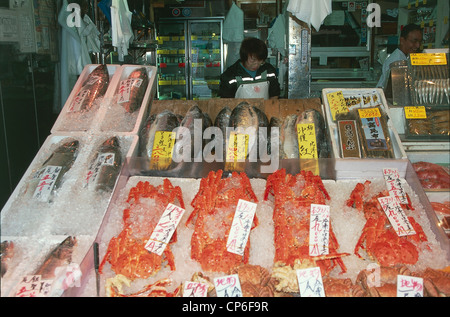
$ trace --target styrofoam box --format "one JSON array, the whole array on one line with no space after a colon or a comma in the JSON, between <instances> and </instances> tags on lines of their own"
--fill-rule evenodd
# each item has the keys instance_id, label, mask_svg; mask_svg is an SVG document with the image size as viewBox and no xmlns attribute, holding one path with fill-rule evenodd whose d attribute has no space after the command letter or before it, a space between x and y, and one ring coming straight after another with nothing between
<instances>
[{"instance_id":1,"label":"styrofoam box","mask_svg":"<svg viewBox=\"0 0 450 317\"><path fill-rule=\"evenodd\" d=\"M54 124L51 130L51 133L80 132L85 132L91 129L91 126L97 122L96 117L98 116L102 101L108 94L111 87L114 87L115 78L115 73L120 69L120 65L107 65L107 67L110 79L108 89L103 97L96 100L92 109L82 113L69 111L72 101L78 93L84 82L94 69L100 65L98 64L89 64L84 68L65 103L65 104Z\"/></svg>"},{"instance_id":2,"label":"styrofoam box","mask_svg":"<svg viewBox=\"0 0 450 317\"><path fill-rule=\"evenodd\" d=\"M40 235L45 233L53 235L67 234L76 235L88 235L96 233L109 203L111 193L98 193L85 186L85 179L92 161L98 151L98 147L106 140L112 136L108 134L94 135L79 133L68 135L50 135L46 140L2 210L1 217L2 234L12 236L23 236ZM78 154L71 168L64 176L62 185L55 193L51 202L34 201L32 193L35 192L31 189L27 192L27 186L34 174L60 145L75 139L79 141ZM122 163L129 156L135 156L137 151L138 137L130 135L118 135L119 143L122 149Z\"/></svg>"},{"instance_id":3,"label":"styrofoam box","mask_svg":"<svg viewBox=\"0 0 450 317\"><path fill-rule=\"evenodd\" d=\"M99 113L98 120L98 125L94 128L101 132L109 132L113 131L121 133L128 133L137 134L148 114L151 103L156 92L156 83L157 70L155 66L132 65L122 65L115 76L115 81L111 84L106 96L103 100ZM132 113L128 113L121 105L117 103L117 91L122 81L126 80L130 76L131 72L139 68L145 68L149 79L144 96L139 109Z\"/></svg>"},{"instance_id":4,"label":"styrofoam box","mask_svg":"<svg viewBox=\"0 0 450 317\"><path fill-rule=\"evenodd\" d=\"M383 168L397 168L401 176L405 175L408 159L400 138L398 133L392 121L388 105L383 90L378 88L363 88L359 89L335 88L322 89L322 98L324 105L327 123L330 131L330 135L332 146L332 152L333 156L336 160L336 174L338 178L378 177ZM346 158L342 158L340 148L339 133L337 123L333 121L331 111L328 103L327 94L342 91L345 96L361 96L369 94L376 94L381 102L381 106L389 118L387 123L391 141L394 152L394 159L378 159L366 158L362 159ZM368 108L376 105L372 103L364 105L361 98L361 103L353 106L349 109L364 107Z\"/></svg>"}]
</instances>

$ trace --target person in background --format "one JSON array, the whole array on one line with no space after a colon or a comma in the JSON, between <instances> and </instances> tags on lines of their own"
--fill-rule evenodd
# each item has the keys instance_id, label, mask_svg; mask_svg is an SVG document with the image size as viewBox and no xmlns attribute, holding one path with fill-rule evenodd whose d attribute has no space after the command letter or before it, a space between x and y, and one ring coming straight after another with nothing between
<instances>
[{"instance_id":1,"label":"person in background","mask_svg":"<svg viewBox=\"0 0 450 317\"><path fill-rule=\"evenodd\" d=\"M240 59L226 70L220 77L219 96L222 98L240 98L244 99L251 98L262 98L266 99L278 98L280 94L280 87L275 68L269 63L264 62L268 56L268 50L266 45L262 40L255 38L245 38L241 44L239 55Z\"/></svg>"},{"instance_id":2,"label":"person in background","mask_svg":"<svg viewBox=\"0 0 450 317\"><path fill-rule=\"evenodd\" d=\"M403 60L407 60L410 54L419 52L422 42L423 38L422 31L419 25L414 24L410 24L403 27L400 37L400 43L398 48L387 58L383 64L382 69L382 74L378 83L376 87L385 89L388 83L389 78L390 74L390 64L397 61Z\"/></svg>"}]
</instances>

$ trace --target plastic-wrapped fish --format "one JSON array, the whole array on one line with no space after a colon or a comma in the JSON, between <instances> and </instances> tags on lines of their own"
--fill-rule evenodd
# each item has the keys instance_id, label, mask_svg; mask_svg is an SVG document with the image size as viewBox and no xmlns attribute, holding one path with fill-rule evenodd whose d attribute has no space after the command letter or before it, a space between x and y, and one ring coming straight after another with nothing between
<instances>
[{"instance_id":1,"label":"plastic-wrapped fish","mask_svg":"<svg viewBox=\"0 0 450 317\"><path fill-rule=\"evenodd\" d=\"M297 121L298 117L295 113L290 115L286 116L280 129L280 159L292 159L299 158L298 136L297 131Z\"/></svg>"},{"instance_id":2,"label":"plastic-wrapped fish","mask_svg":"<svg viewBox=\"0 0 450 317\"><path fill-rule=\"evenodd\" d=\"M261 110L256 107L251 105L246 102L242 102L237 106L233 110L230 119L229 127L234 128L236 133L246 133L244 134L252 133L249 136L249 140L247 158L250 153L255 153L259 156L259 127L268 127L268 120L266 115ZM229 135L227 135L227 142L229 139Z\"/></svg>"},{"instance_id":3,"label":"plastic-wrapped fish","mask_svg":"<svg viewBox=\"0 0 450 317\"><path fill-rule=\"evenodd\" d=\"M54 249L52 251L46 258L40 267L35 271L34 275L41 275L41 279L51 279L55 278L55 269L59 267L63 267L69 265L72 260L72 254L75 246L77 242L76 238L69 236Z\"/></svg>"},{"instance_id":4,"label":"plastic-wrapped fish","mask_svg":"<svg viewBox=\"0 0 450 317\"><path fill-rule=\"evenodd\" d=\"M203 139L203 134L204 130L212 125L211 120L208 115L202 112L200 108L196 104L188 110L181 123L180 127L188 129L190 133L190 138L185 138L181 135L179 138L177 135L177 140L174 146L174 154L179 158L184 158L186 153L182 153L186 147L190 149L190 155L187 155L191 158L198 158L202 155L203 151L203 146L205 142ZM201 131L198 131L202 140L202 146L196 148L194 140L195 136L195 124L196 120L201 120L202 124Z\"/></svg>"},{"instance_id":5,"label":"plastic-wrapped fish","mask_svg":"<svg viewBox=\"0 0 450 317\"><path fill-rule=\"evenodd\" d=\"M180 125L179 116L175 114L168 110L165 110L160 113L156 115L153 115L148 118L146 123L140 132L140 156L145 157L151 159L154 145L155 135L157 131L171 132Z\"/></svg>"},{"instance_id":6,"label":"plastic-wrapped fish","mask_svg":"<svg viewBox=\"0 0 450 317\"><path fill-rule=\"evenodd\" d=\"M68 112L85 111L89 111L93 106L95 102L98 98L103 97L107 90L109 83L109 75L108 70L106 65L102 64L94 69L83 83L81 87L71 104Z\"/></svg>"},{"instance_id":7,"label":"plastic-wrapped fish","mask_svg":"<svg viewBox=\"0 0 450 317\"><path fill-rule=\"evenodd\" d=\"M117 137L111 137L104 142L99 148L97 153L91 163L86 180L86 185L95 184L95 190L107 192L112 191L114 187L122 165L122 156L119 141Z\"/></svg>"},{"instance_id":8,"label":"plastic-wrapped fish","mask_svg":"<svg viewBox=\"0 0 450 317\"><path fill-rule=\"evenodd\" d=\"M117 94L118 98L117 103L122 106L127 112L132 113L140 108L148 85L149 80L146 68L145 67L141 67L131 72L131 73L127 79L122 81L119 86Z\"/></svg>"},{"instance_id":9,"label":"plastic-wrapped fish","mask_svg":"<svg viewBox=\"0 0 450 317\"><path fill-rule=\"evenodd\" d=\"M8 263L14 254L14 243L11 241L2 241L1 244L0 248L1 268L1 277L3 277L6 273L8 269Z\"/></svg>"},{"instance_id":10,"label":"plastic-wrapped fish","mask_svg":"<svg viewBox=\"0 0 450 317\"><path fill-rule=\"evenodd\" d=\"M321 113L314 109L305 110L298 118L297 124L313 123L315 127L316 143L317 147L317 152L318 158L327 158L330 156L331 148L330 143L328 139L328 134L324 119Z\"/></svg>"},{"instance_id":11,"label":"plastic-wrapped fish","mask_svg":"<svg viewBox=\"0 0 450 317\"><path fill-rule=\"evenodd\" d=\"M75 140L71 140L58 147L43 164L41 168L34 174L32 178L27 184L26 193L32 193L32 198L42 201L49 201L52 194L56 190L61 186L64 175L70 170L78 154L79 141Z\"/></svg>"}]
</instances>

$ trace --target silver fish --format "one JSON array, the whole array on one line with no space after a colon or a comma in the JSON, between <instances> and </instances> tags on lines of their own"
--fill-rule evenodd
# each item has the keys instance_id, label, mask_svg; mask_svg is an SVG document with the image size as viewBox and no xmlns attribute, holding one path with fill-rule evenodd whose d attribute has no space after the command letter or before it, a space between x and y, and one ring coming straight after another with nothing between
<instances>
[{"instance_id":1,"label":"silver fish","mask_svg":"<svg viewBox=\"0 0 450 317\"><path fill-rule=\"evenodd\" d=\"M149 79L148 76L147 71L145 67L141 67L131 72L127 80L130 86L129 89L129 95L127 95L122 103L119 98L118 103L125 108L126 112L132 113L138 110L141 106L148 84Z\"/></svg>"},{"instance_id":2,"label":"silver fish","mask_svg":"<svg viewBox=\"0 0 450 317\"><path fill-rule=\"evenodd\" d=\"M283 121L280 131L280 159L292 159L299 158L298 136L297 131L297 121L298 117L295 113L287 116Z\"/></svg>"},{"instance_id":3,"label":"silver fish","mask_svg":"<svg viewBox=\"0 0 450 317\"><path fill-rule=\"evenodd\" d=\"M214 126L220 128L222 131L223 135L225 135L226 131L227 126L228 127L232 111L228 106L225 106L218 114L215 119L214 124Z\"/></svg>"},{"instance_id":4,"label":"silver fish","mask_svg":"<svg viewBox=\"0 0 450 317\"><path fill-rule=\"evenodd\" d=\"M140 132L140 156L151 159L153 150L155 135L157 131L162 131L171 132L180 125L179 117L175 114L168 110L165 110L158 114L150 116L144 126Z\"/></svg>"},{"instance_id":5,"label":"silver fish","mask_svg":"<svg viewBox=\"0 0 450 317\"><path fill-rule=\"evenodd\" d=\"M91 72L83 83L80 89L71 104L70 111L89 111L93 106L95 102L98 98L103 97L107 90L109 83L109 75L108 70L106 65L102 64L98 66Z\"/></svg>"},{"instance_id":6,"label":"silver fish","mask_svg":"<svg viewBox=\"0 0 450 317\"><path fill-rule=\"evenodd\" d=\"M317 152L319 158L328 158L330 154L331 148L330 144L328 140L328 134L324 119L321 113L314 109L305 110L298 118L297 124L303 123L314 123L315 129L316 138Z\"/></svg>"},{"instance_id":7,"label":"silver fish","mask_svg":"<svg viewBox=\"0 0 450 317\"><path fill-rule=\"evenodd\" d=\"M203 140L203 133L206 129L212 125L211 120L208 115L202 112L200 108L196 104L188 110L181 123L180 127L188 129L190 133L190 138L184 138L182 134L179 138L177 135L177 140L174 146L174 154L179 158L185 157L183 152L185 148L190 148L190 158L199 158L203 151L203 147L205 143L205 140ZM201 137L202 141L202 146L197 148L196 149L194 140L196 136L195 133L195 122L199 122L196 120L201 120L202 124L201 128L202 130L197 132L202 133Z\"/></svg>"},{"instance_id":8,"label":"silver fish","mask_svg":"<svg viewBox=\"0 0 450 317\"><path fill-rule=\"evenodd\" d=\"M54 249L50 253L46 258L40 267L35 271L34 275L41 275L41 279L51 279L55 278L55 268L60 267L66 266L70 264L72 260L72 254L77 242L76 238L69 236Z\"/></svg>"},{"instance_id":9,"label":"silver fish","mask_svg":"<svg viewBox=\"0 0 450 317\"><path fill-rule=\"evenodd\" d=\"M249 135L249 140L247 157L252 153L257 154L253 158L259 154L258 150L259 148L259 128L263 126L261 120L263 117L260 110L246 102L242 102L237 106L233 109L230 119L229 128L233 128L236 133L245 134ZM230 136L231 131L227 131L227 143ZM266 123L266 128L268 125ZM266 121L267 123L267 116Z\"/></svg>"},{"instance_id":10,"label":"silver fish","mask_svg":"<svg viewBox=\"0 0 450 317\"><path fill-rule=\"evenodd\" d=\"M91 164L90 172L93 172L93 182L95 182L95 190L97 191L108 192L113 190L122 165L122 156L119 141L117 137L111 137L104 142L99 148L97 153Z\"/></svg>"},{"instance_id":11,"label":"silver fish","mask_svg":"<svg viewBox=\"0 0 450 317\"><path fill-rule=\"evenodd\" d=\"M40 169L33 175L32 179L28 182L26 191L28 195L32 194L34 198L36 198L42 201L49 201L49 195L53 194L56 190L62 186L63 178L66 173L70 170L78 154L79 141L75 140L71 140L58 147L48 158L42 165ZM44 179L48 175L57 178L55 179ZM48 187L49 191L46 190Z\"/></svg>"}]
</instances>

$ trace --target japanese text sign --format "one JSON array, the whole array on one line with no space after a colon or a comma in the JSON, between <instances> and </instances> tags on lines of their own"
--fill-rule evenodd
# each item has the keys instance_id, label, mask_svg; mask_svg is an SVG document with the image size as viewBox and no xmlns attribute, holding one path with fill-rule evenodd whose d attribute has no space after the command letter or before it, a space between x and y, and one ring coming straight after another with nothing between
<instances>
[{"instance_id":1,"label":"japanese text sign","mask_svg":"<svg viewBox=\"0 0 450 317\"><path fill-rule=\"evenodd\" d=\"M387 186L387 188L391 196L398 198L401 204L408 204L408 199L405 191L402 185L399 172L398 169L392 168L384 168L383 171L384 178Z\"/></svg>"},{"instance_id":2,"label":"japanese text sign","mask_svg":"<svg viewBox=\"0 0 450 317\"><path fill-rule=\"evenodd\" d=\"M214 279L214 283L217 295L217 297L242 297L242 292L238 274L233 274L235 275L230 275L222 277L218 277Z\"/></svg>"},{"instance_id":3,"label":"japanese text sign","mask_svg":"<svg viewBox=\"0 0 450 317\"><path fill-rule=\"evenodd\" d=\"M418 277L399 275L397 277L397 297L423 297L423 279Z\"/></svg>"},{"instance_id":4,"label":"japanese text sign","mask_svg":"<svg viewBox=\"0 0 450 317\"><path fill-rule=\"evenodd\" d=\"M315 266L314 268L304 269L298 269L296 272L299 286L300 296L303 297L325 297L324 288L320 268Z\"/></svg>"},{"instance_id":5,"label":"japanese text sign","mask_svg":"<svg viewBox=\"0 0 450 317\"><path fill-rule=\"evenodd\" d=\"M311 204L310 217L309 254L311 256L316 256L327 255L329 252L329 237L330 215L330 207L325 205Z\"/></svg>"},{"instance_id":6,"label":"japanese text sign","mask_svg":"<svg viewBox=\"0 0 450 317\"><path fill-rule=\"evenodd\" d=\"M208 285L203 283L189 281L184 283L184 286L183 297L207 297L208 289Z\"/></svg>"},{"instance_id":7,"label":"japanese text sign","mask_svg":"<svg viewBox=\"0 0 450 317\"><path fill-rule=\"evenodd\" d=\"M228 238L227 243L227 251L235 254L243 255L252 226L254 217L256 210L257 204L243 200L239 200L235 213L233 221Z\"/></svg>"},{"instance_id":8,"label":"japanese text sign","mask_svg":"<svg viewBox=\"0 0 450 317\"><path fill-rule=\"evenodd\" d=\"M299 152L299 157L302 159L314 159L318 158L316 134L315 131L315 124L311 123L305 124L298 124L297 127L298 140Z\"/></svg>"},{"instance_id":9,"label":"japanese text sign","mask_svg":"<svg viewBox=\"0 0 450 317\"><path fill-rule=\"evenodd\" d=\"M39 173L39 178L40 176L39 182L37 186L33 195L33 198L42 201L48 201L49 198L54 187L59 174L63 168L60 166L45 166Z\"/></svg>"},{"instance_id":10,"label":"japanese text sign","mask_svg":"<svg viewBox=\"0 0 450 317\"><path fill-rule=\"evenodd\" d=\"M393 228L398 236L415 235L416 233L413 228L406 215L402 209L398 199L392 196L387 197L382 197L377 199L381 205Z\"/></svg>"}]
</instances>

